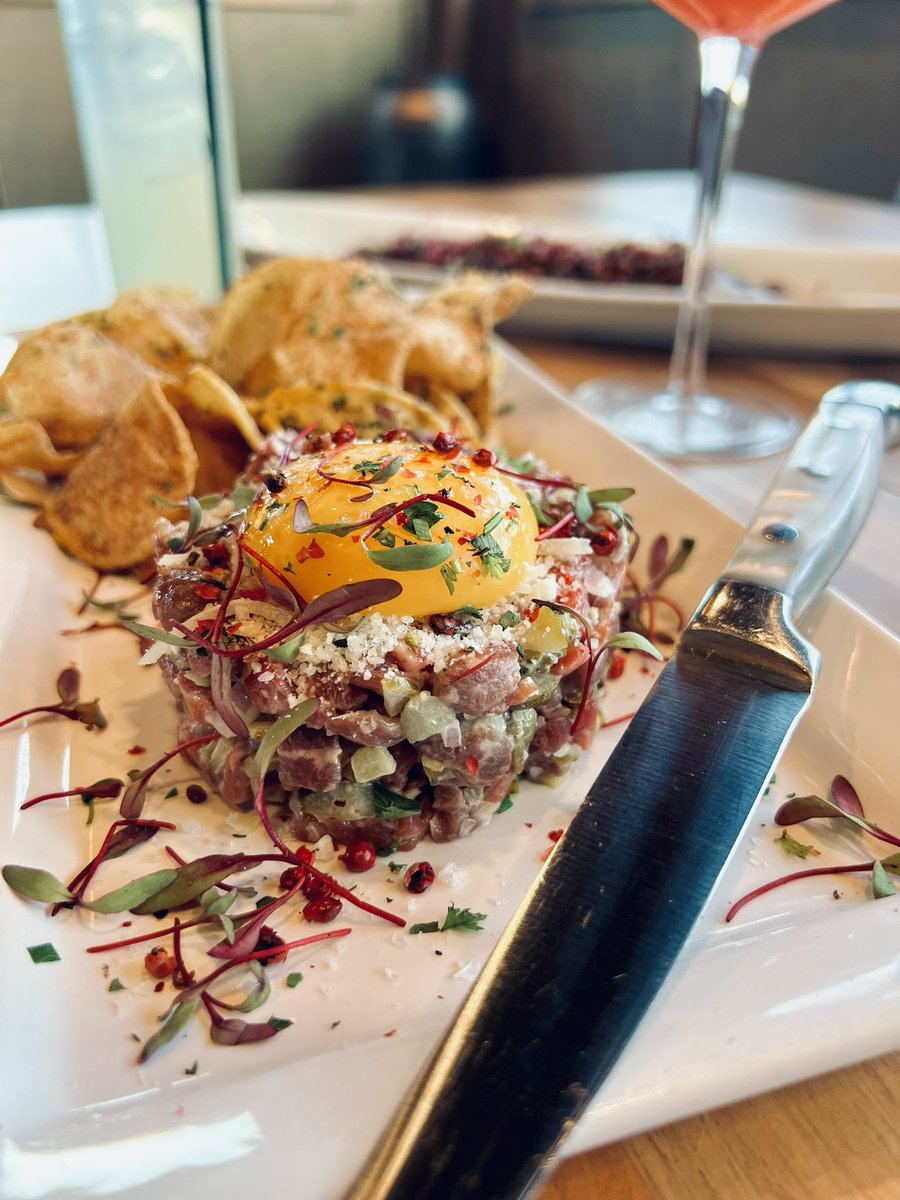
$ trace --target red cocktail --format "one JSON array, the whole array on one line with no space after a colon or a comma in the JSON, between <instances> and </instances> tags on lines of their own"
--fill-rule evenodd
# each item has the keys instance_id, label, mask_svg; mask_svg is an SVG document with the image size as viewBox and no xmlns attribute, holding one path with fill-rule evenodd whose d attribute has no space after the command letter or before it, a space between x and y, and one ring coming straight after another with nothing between
<instances>
[{"instance_id":1,"label":"red cocktail","mask_svg":"<svg viewBox=\"0 0 900 1200\"><path fill-rule=\"evenodd\" d=\"M699 192L691 250L688 256L668 381L663 387L649 388L625 381L602 379L582 384L575 399L626 440L634 441L670 458L748 457L771 453L787 445L798 426L794 416L753 389L728 395L710 393L706 384L709 313L707 298L714 267L711 249L724 176L730 167L748 96L752 69L762 44L772 34L837 0L654 0L657 5L693 29L698 34L701 71L701 108L698 141Z\"/></svg>"},{"instance_id":2,"label":"red cocktail","mask_svg":"<svg viewBox=\"0 0 900 1200\"><path fill-rule=\"evenodd\" d=\"M759 45L774 33L827 6L836 0L654 0L657 4L701 36L725 36L737 38L743 42Z\"/></svg>"}]
</instances>

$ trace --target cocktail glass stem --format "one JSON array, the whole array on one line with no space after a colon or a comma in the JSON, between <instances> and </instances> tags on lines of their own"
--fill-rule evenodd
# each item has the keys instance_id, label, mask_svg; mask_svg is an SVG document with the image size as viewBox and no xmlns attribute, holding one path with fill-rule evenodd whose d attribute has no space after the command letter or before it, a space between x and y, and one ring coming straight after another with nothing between
<instances>
[{"instance_id":1,"label":"cocktail glass stem","mask_svg":"<svg viewBox=\"0 0 900 1200\"><path fill-rule=\"evenodd\" d=\"M710 36L700 38L701 94L697 157L698 191L690 251L686 263L682 300L679 307L668 389L670 396L681 404L687 420L696 397L702 394L705 382L709 331L708 296L716 265L713 248L723 181L732 164L749 92L750 77L759 49L732 37Z\"/></svg>"}]
</instances>

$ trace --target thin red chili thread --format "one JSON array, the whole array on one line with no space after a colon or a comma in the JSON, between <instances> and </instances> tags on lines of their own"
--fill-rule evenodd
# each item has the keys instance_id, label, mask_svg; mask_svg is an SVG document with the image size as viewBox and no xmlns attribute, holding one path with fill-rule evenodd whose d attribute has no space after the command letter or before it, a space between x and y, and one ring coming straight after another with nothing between
<instances>
[{"instance_id":1,"label":"thin red chili thread","mask_svg":"<svg viewBox=\"0 0 900 1200\"><path fill-rule=\"evenodd\" d=\"M369 539L379 528L393 519L408 508L422 501L430 501L453 508L470 517L476 517L474 510L450 498L431 493L423 493L393 505L387 506L369 527L362 536L363 542Z\"/></svg>"},{"instance_id":2,"label":"thin red chili thread","mask_svg":"<svg viewBox=\"0 0 900 1200\"><path fill-rule=\"evenodd\" d=\"M542 541L551 537L564 528L577 520L577 517L574 511L565 515L554 524L541 532L536 536L535 541Z\"/></svg>"},{"instance_id":3,"label":"thin red chili thread","mask_svg":"<svg viewBox=\"0 0 900 1200\"><path fill-rule=\"evenodd\" d=\"M810 868L784 876L761 886L746 894L733 904L726 915L725 921L729 923L736 914L752 900L778 887L799 879L824 875L832 875L848 873L860 873L873 870L875 863L874 860L865 863L826 867Z\"/></svg>"}]
</instances>

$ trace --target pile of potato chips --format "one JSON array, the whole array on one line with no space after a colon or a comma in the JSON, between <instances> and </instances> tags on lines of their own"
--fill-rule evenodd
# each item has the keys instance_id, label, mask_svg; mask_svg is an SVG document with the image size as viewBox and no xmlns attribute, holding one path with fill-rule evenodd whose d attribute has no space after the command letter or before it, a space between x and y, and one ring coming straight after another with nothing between
<instances>
[{"instance_id":1,"label":"pile of potato chips","mask_svg":"<svg viewBox=\"0 0 900 1200\"><path fill-rule=\"evenodd\" d=\"M274 260L243 277L214 311L183 290L156 289L123 293L110 308L45 327L23 338L0 381L0 482L13 499L40 507L47 527L63 548L100 571L132 568L151 558L153 524L183 497L227 490L264 434L282 427L333 430L349 420L364 437L398 426L427 435L452 429L473 440L486 433L496 408L497 370L490 337L495 324L516 310L531 290L523 281L466 274L416 304L398 294L385 270L362 261Z\"/></svg>"}]
</instances>

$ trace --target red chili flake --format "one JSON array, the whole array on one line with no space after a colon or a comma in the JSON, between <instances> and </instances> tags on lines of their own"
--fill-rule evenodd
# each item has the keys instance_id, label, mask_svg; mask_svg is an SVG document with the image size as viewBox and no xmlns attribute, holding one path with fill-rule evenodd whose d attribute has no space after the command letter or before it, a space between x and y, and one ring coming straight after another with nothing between
<instances>
[{"instance_id":1,"label":"red chili flake","mask_svg":"<svg viewBox=\"0 0 900 1200\"><path fill-rule=\"evenodd\" d=\"M163 980L156 984L154 988L154 992L158 993L163 991L165 985Z\"/></svg>"},{"instance_id":2,"label":"red chili flake","mask_svg":"<svg viewBox=\"0 0 900 1200\"><path fill-rule=\"evenodd\" d=\"M524 824L526 828L530 829L534 827L532 822L525 822Z\"/></svg>"},{"instance_id":3,"label":"red chili flake","mask_svg":"<svg viewBox=\"0 0 900 1200\"><path fill-rule=\"evenodd\" d=\"M145 967L149 974L155 978L161 980L168 978L174 973L177 964L175 959L163 946L155 946L144 958Z\"/></svg>"},{"instance_id":4,"label":"red chili flake","mask_svg":"<svg viewBox=\"0 0 900 1200\"><path fill-rule=\"evenodd\" d=\"M212 630L215 624L215 619L203 619L198 621L194 631L202 637L207 637Z\"/></svg>"},{"instance_id":5,"label":"red chili flake","mask_svg":"<svg viewBox=\"0 0 900 1200\"><path fill-rule=\"evenodd\" d=\"M229 636L235 636L242 627L242 621L236 621L227 627L226 632Z\"/></svg>"},{"instance_id":6,"label":"red chili flake","mask_svg":"<svg viewBox=\"0 0 900 1200\"><path fill-rule=\"evenodd\" d=\"M479 768L479 760L474 756L468 756L465 761L465 765L466 769L470 775L475 776L477 775Z\"/></svg>"},{"instance_id":7,"label":"red chili flake","mask_svg":"<svg viewBox=\"0 0 900 1200\"><path fill-rule=\"evenodd\" d=\"M242 588L237 593L237 598L246 599L253 601L265 601L269 599L269 595L264 588Z\"/></svg>"},{"instance_id":8,"label":"red chili flake","mask_svg":"<svg viewBox=\"0 0 900 1200\"><path fill-rule=\"evenodd\" d=\"M427 890L435 880L435 873L432 865L426 861L420 861L411 865L404 874L403 883L407 890L415 894L420 894Z\"/></svg>"},{"instance_id":9,"label":"red chili flake","mask_svg":"<svg viewBox=\"0 0 900 1200\"><path fill-rule=\"evenodd\" d=\"M195 586L195 593L201 598L205 600L210 601L220 598L221 594L220 589L209 583L201 583Z\"/></svg>"},{"instance_id":10,"label":"red chili flake","mask_svg":"<svg viewBox=\"0 0 900 1200\"><path fill-rule=\"evenodd\" d=\"M136 744L129 748L128 754L134 756L138 756L146 753L146 747Z\"/></svg>"},{"instance_id":11,"label":"red chili flake","mask_svg":"<svg viewBox=\"0 0 900 1200\"><path fill-rule=\"evenodd\" d=\"M397 1028L394 1028L384 1033L383 1037L387 1038L395 1036L397 1032Z\"/></svg>"},{"instance_id":12,"label":"red chili flake","mask_svg":"<svg viewBox=\"0 0 900 1200\"><path fill-rule=\"evenodd\" d=\"M296 560L300 563L307 561L307 559L320 559L325 557L325 551L317 542L314 537L311 542L300 550L295 556Z\"/></svg>"},{"instance_id":13,"label":"red chili flake","mask_svg":"<svg viewBox=\"0 0 900 1200\"><path fill-rule=\"evenodd\" d=\"M130 926L134 923L130 920L126 920L120 923L123 928L131 927Z\"/></svg>"},{"instance_id":14,"label":"red chili flake","mask_svg":"<svg viewBox=\"0 0 900 1200\"><path fill-rule=\"evenodd\" d=\"M498 460L496 453L486 448L481 448L472 455L472 461L477 465L484 467L491 467L495 466Z\"/></svg>"},{"instance_id":15,"label":"red chili flake","mask_svg":"<svg viewBox=\"0 0 900 1200\"><path fill-rule=\"evenodd\" d=\"M408 468L403 468L401 473L404 477L411 478L415 478L415 473Z\"/></svg>"},{"instance_id":16,"label":"red chili flake","mask_svg":"<svg viewBox=\"0 0 900 1200\"><path fill-rule=\"evenodd\" d=\"M609 668L607 674L608 680L614 680L621 677L625 669L626 661L624 654L618 653L614 653L611 657Z\"/></svg>"},{"instance_id":17,"label":"red chili flake","mask_svg":"<svg viewBox=\"0 0 900 1200\"><path fill-rule=\"evenodd\" d=\"M558 842L563 835L564 831L563 829L557 829L555 830L549 831L548 836L549 840L554 843Z\"/></svg>"}]
</instances>

